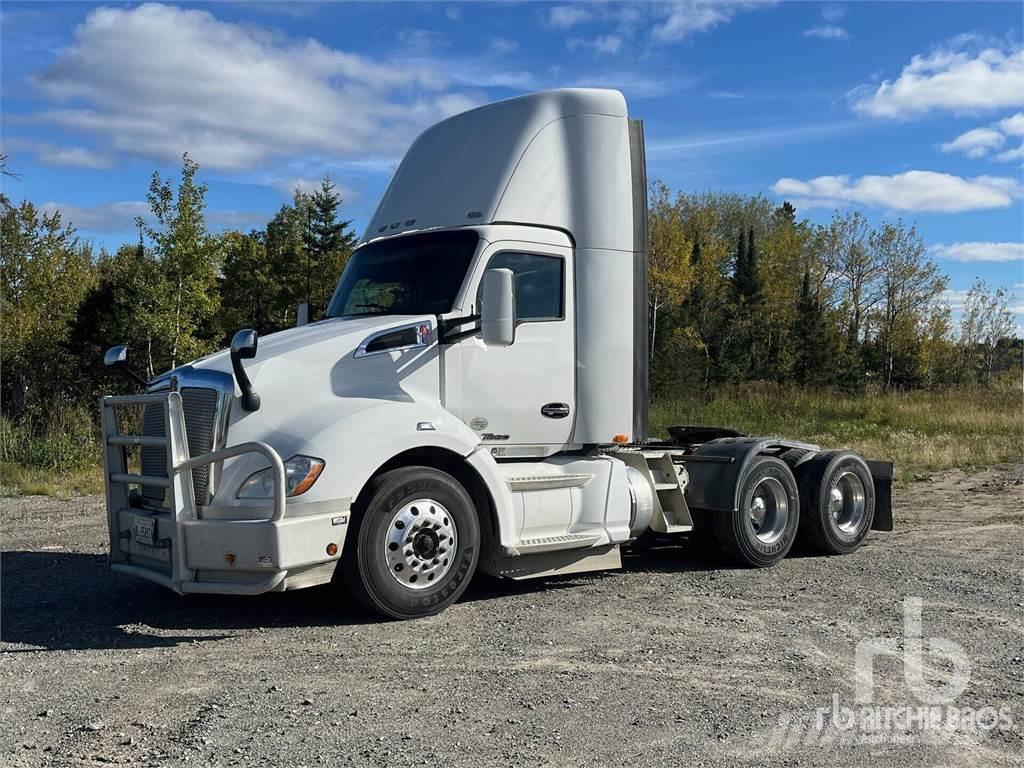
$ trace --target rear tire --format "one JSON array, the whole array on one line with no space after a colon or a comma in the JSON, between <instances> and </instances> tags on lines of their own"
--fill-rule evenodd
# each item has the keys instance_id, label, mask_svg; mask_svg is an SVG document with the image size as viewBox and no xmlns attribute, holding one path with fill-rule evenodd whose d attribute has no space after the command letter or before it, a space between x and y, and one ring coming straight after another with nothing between
<instances>
[{"instance_id":1,"label":"rear tire","mask_svg":"<svg viewBox=\"0 0 1024 768\"><path fill-rule=\"evenodd\" d=\"M716 537L723 552L734 561L756 567L766 567L775 564L787 554L792 546L799 526L800 506L798 487L792 472L784 461L770 456L758 456L741 479L738 491L738 509L730 513L718 513L713 516Z\"/></svg>"},{"instance_id":2,"label":"rear tire","mask_svg":"<svg viewBox=\"0 0 1024 768\"><path fill-rule=\"evenodd\" d=\"M461 484L445 472L427 467L404 467L387 472L373 479L364 496L363 508L356 511L356 528L349 531L343 555L343 580L350 593L367 608L390 618L409 619L437 614L457 600L469 584L477 565L480 537L479 521L471 499Z\"/></svg>"},{"instance_id":3,"label":"rear tire","mask_svg":"<svg viewBox=\"0 0 1024 768\"><path fill-rule=\"evenodd\" d=\"M800 523L800 538L810 548L826 554L850 554L861 546L872 526L875 508L874 484L870 470L863 458L851 452L833 451L820 454L803 466L799 484L803 512Z\"/></svg>"}]
</instances>

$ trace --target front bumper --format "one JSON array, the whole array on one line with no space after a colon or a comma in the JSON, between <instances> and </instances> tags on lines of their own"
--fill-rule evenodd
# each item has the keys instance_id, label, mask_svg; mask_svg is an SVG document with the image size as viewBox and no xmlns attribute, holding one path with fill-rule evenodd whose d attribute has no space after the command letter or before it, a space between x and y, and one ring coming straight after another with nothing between
<instances>
[{"instance_id":1,"label":"front bumper","mask_svg":"<svg viewBox=\"0 0 1024 768\"><path fill-rule=\"evenodd\" d=\"M143 577L180 593L255 594L323 583L330 580L344 541L349 515L346 507L338 510L285 518L279 521L257 520L191 519L183 522L179 546L184 550L184 570L175 573L174 522L169 513L156 513L139 509L121 509L116 514L117 551L111 550L110 567L113 571ZM136 534L139 521L147 531L150 524L154 525L155 546L141 541ZM331 543L336 547L334 556L326 553Z\"/></svg>"},{"instance_id":2,"label":"front bumper","mask_svg":"<svg viewBox=\"0 0 1024 768\"><path fill-rule=\"evenodd\" d=\"M283 464L277 452L263 443L249 443L189 458L180 395L173 392L126 397L108 397L100 401L104 432L106 501L110 544L110 567L112 571L134 575L162 584L178 593L255 594L328 582L341 555L349 518L348 499L335 503L285 504ZM258 519L228 519L230 511L196 507L191 476L193 468L250 452L264 453L275 472L275 493L273 505L266 505L266 516ZM166 439L122 434L117 427L116 407L161 404L164 410ZM129 474L127 449L158 444L167 450L166 476ZM170 506L153 509L141 507L129 487L153 485L169 489ZM232 511L251 513L264 508L248 507Z\"/></svg>"}]
</instances>

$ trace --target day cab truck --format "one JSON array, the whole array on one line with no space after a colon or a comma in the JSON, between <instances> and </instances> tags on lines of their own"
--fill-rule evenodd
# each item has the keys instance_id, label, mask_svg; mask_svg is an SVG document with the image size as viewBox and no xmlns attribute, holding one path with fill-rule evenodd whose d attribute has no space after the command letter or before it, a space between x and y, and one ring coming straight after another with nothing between
<instances>
[{"instance_id":1,"label":"day cab truck","mask_svg":"<svg viewBox=\"0 0 1024 768\"><path fill-rule=\"evenodd\" d=\"M240 330L227 349L144 382L144 394L102 398L111 570L150 579L180 593L256 594L340 582L355 599L387 617L410 618L437 613L456 601L478 569L496 576L522 579L621 567L621 547L647 535L693 534L696 521L707 525L726 554L743 565L771 566L785 557L799 534L821 553L846 554L858 549L871 528L891 530L890 464L779 437L751 437L720 428L676 427L668 440L648 438L647 184L642 123L629 117L623 94L613 90L569 89L526 95L458 114L425 131L410 147L342 275L322 320L259 338L254 330ZM141 429L122 431L119 408L141 411ZM107 352L106 364L126 368L127 350L118 346Z\"/></svg>"}]
</instances>

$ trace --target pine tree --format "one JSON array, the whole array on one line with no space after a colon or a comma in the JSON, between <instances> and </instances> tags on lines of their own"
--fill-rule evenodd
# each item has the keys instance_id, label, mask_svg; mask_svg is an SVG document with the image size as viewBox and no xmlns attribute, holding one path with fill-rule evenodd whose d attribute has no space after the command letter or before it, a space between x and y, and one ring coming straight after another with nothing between
<instances>
[{"instance_id":1,"label":"pine tree","mask_svg":"<svg viewBox=\"0 0 1024 768\"><path fill-rule=\"evenodd\" d=\"M734 270L732 281L734 289L738 297L744 296L744 284L745 276L748 272L747 259L747 242L741 229L737 239L736 252Z\"/></svg>"},{"instance_id":2,"label":"pine tree","mask_svg":"<svg viewBox=\"0 0 1024 768\"><path fill-rule=\"evenodd\" d=\"M350 230L351 220L340 220L337 215L342 199L330 177L325 175L318 190L312 193L309 199L307 226L304 238L304 244L311 264L312 274L311 298L322 311L356 242L356 235Z\"/></svg>"},{"instance_id":3,"label":"pine tree","mask_svg":"<svg viewBox=\"0 0 1024 768\"><path fill-rule=\"evenodd\" d=\"M736 264L733 279L733 283L738 299L749 306L757 305L760 301L762 292L758 265L758 258L753 227L750 227L745 238L742 230L738 238Z\"/></svg>"},{"instance_id":4,"label":"pine tree","mask_svg":"<svg viewBox=\"0 0 1024 768\"><path fill-rule=\"evenodd\" d=\"M751 306L759 303L762 297L762 289L759 270L759 259L755 241L754 229L750 226L748 233L746 251L745 273L743 277L744 294Z\"/></svg>"},{"instance_id":5,"label":"pine tree","mask_svg":"<svg viewBox=\"0 0 1024 768\"><path fill-rule=\"evenodd\" d=\"M819 299L812 293L810 270L806 268L799 297L794 334L798 342L797 355L794 370L797 382L804 386L820 386L831 382L833 369L833 344L824 312Z\"/></svg>"},{"instance_id":6,"label":"pine tree","mask_svg":"<svg viewBox=\"0 0 1024 768\"><path fill-rule=\"evenodd\" d=\"M782 205L776 208L773 215L777 223L784 224L791 226L796 226L796 208L788 201L784 201Z\"/></svg>"}]
</instances>

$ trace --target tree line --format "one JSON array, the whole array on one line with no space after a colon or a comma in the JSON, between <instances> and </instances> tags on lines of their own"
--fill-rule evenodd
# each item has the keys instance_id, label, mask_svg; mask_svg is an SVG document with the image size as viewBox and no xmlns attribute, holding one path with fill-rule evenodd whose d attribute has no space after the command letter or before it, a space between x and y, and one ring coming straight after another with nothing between
<instances>
[{"instance_id":1,"label":"tree line","mask_svg":"<svg viewBox=\"0 0 1024 768\"><path fill-rule=\"evenodd\" d=\"M1009 291L976 280L966 295L962 322L956 326L944 294L949 280L929 256L927 246L915 227L897 219L872 226L861 212L836 213L826 225L799 219L789 201L777 206L764 197L707 192L696 194L673 193L665 184L654 183L649 194L649 321L652 389L656 396L675 396L726 384L762 380L816 387L907 389L953 385L991 384L995 375L1020 365L1021 341L1015 338Z\"/></svg>"},{"instance_id":2,"label":"tree line","mask_svg":"<svg viewBox=\"0 0 1024 768\"><path fill-rule=\"evenodd\" d=\"M873 383L890 389L986 383L1020 361L1021 345L1014 337L1007 292L978 282L968 291L963 321L957 329L942 295L947 283L915 228L896 220L872 228L861 213L836 214L828 225L799 220L789 202L776 207L764 197L714 193L682 194L656 182L650 192L649 310L652 389L657 397L708 392L723 384L757 380L857 389ZM211 233L206 220L206 186L196 181L198 166L185 154L178 180L153 174L147 195L150 214L138 219L139 239L110 252L83 239L59 212L45 213L28 200L17 204L0 195L0 340L3 352L2 404L5 415L19 421L42 421L70 406L93 408L99 394L125 389L125 383L102 368L103 351L114 343L128 343L133 366L149 377L226 345L235 329L251 326L264 334L294 325L298 305L309 300L314 319L323 312L357 239L350 222L341 216L342 199L329 177L312 194L297 190L261 230Z\"/></svg>"},{"instance_id":3,"label":"tree line","mask_svg":"<svg viewBox=\"0 0 1024 768\"><path fill-rule=\"evenodd\" d=\"M102 367L103 351L118 342L129 345L131 364L147 378L225 346L236 329L251 326L266 334L295 324L297 306L309 300L313 320L323 310L357 240L350 221L340 217L341 197L328 176L312 194L296 189L290 203L283 204L263 229L211 233L206 222L206 185L196 181L198 166L186 153L177 181L154 172L147 195L150 215L138 218L139 242L125 244L112 253L79 237L73 223L63 221L59 212L45 213L28 200L16 205L6 198L0 201L0 336L3 352L2 410L13 419L43 420L65 406L93 405L102 393L122 390L125 384Z\"/></svg>"}]
</instances>

